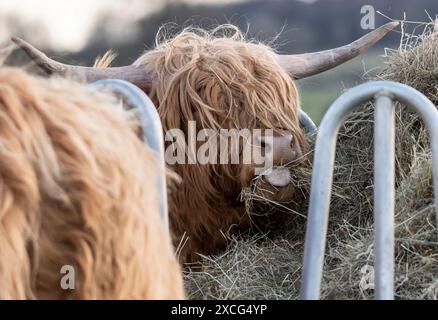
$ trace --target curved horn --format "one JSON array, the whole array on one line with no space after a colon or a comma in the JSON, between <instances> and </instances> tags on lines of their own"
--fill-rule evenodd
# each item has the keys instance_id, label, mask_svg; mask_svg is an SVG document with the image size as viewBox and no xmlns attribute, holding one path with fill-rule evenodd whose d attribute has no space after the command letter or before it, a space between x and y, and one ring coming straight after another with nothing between
<instances>
[{"instance_id":1,"label":"curved horn","mask_svg":"<svg viewBox=\"0 0 438 320\"><path fill-rule=\"evenodd\" d=\"M27 54L34 62L48 73L55 73L79 79L83 79L89 82L105 79L116 79L128 81L134 84L146 92L150 91L152 82L151 78L145 71L138 67L131 65L120 67L100 68L76 66L61 63L51 59L45 54L25 41L17 37L12 37L11 40Z\"/></svg>"},{"instance_id":2,"label":"curved horn","mask_svg":"<svg viewBox=\"0 0 438 320\"><path fill-rule=\"evenodd\" d=\"M318 52L292 55L278 55L278 60L280 65L295 79L299 79L311 76L333 68L345 62L350 60L364 52L372 46L382 38L390 31L399 25L399 22L390 22L376 29L357 40L347 45L333 49Z\"/></svg>"}]
</instances>

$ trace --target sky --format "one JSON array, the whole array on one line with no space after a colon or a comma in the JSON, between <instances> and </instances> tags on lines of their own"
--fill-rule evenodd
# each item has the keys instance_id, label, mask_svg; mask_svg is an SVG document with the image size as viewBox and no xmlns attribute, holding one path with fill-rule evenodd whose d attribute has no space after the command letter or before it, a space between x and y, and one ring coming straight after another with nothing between
<instances>
[{"instance_id":1,"label":"sky","mask_svg":"<svg viewBox=\"0 0 438 320\"><path fill-rule=\"evenodd\" d=\"M241 1L246 0L110 0L0 0L0 45L8 41L11 35L11 31L7 26L7 17L15 17L28 32L37 27L45 31L44 36L37 39L33 43L67 51L78 51L84 48L90 35L98 20L99 15L105 14L117 17L117 30L124 30L126 26L160 9L167 3L180 1L192 3L208 3L217 4Z\"/></svg>"},{"instance_id":2,"label":"sky","mask_svg":"<svg viewBox=\"0 0 438 320\"><path fill-rule=\"evenodd\" d=\"M129 27L134 22L162 8L166 3L183 2L195 4L209 4L218 5L233 2L252 1L250 0L110 0L0 0L0 47L8 41L13 31L8 28L7 18L14 17L26 31L26 36L32 36L32 42L37 45L72 52L79 51L85 47L100 15L107 15L117 18L117 25L115 26L116 36L123 37L129 37ZM31 35L35 27L42 31ZM314 2L318 0L298 0L305 2Z\"/></svg>"}]
</instances>

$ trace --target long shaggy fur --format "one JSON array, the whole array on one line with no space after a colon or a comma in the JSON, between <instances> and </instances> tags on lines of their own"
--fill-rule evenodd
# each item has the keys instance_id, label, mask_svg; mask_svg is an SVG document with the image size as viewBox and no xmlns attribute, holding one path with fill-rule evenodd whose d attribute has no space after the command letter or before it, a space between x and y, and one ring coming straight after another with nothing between
<instances>
[{"instance_id":1,"label":"long shaggy fur","mask_svg":"<svg viewBox=\"0 0 438 320\"><path fill-rule=\"evenodd\" d=\"M275 128L291 131L301 146L302 150L306 150L305 135L299 125L298 115L299 107L298 93L294 82L277 63L272 48L259 43L247 41L244 36L236 27L227 25L209 32L204 30L190 28L169 39L158 34L156 48L143 54L135 63L153 76L153 87L149 95L157 106L165 130L176 128L181 128L188 136L187 125L189 120L197 121L198 130L204 128L220 129L243 128ZM254 176L254 167L250 165L189 165L176 165L172 168L181 176L183 183L179 191L171 195L170 213L175 245L181 244L181 261L192 261L198 258L197 253L208 254L217 253L225 247L226 241L225 233L249 226L250 218L246 213L244 203L239 201L239 195L243 187L247 187Z\"/></svg>"},{"instance_id":2,"label":"long shaggy fur","mask_svg":"<svg viewBox=\"0 0 438 320\"><path fill-rule=\"evenodd\" d=\"M30 298L57 299L170 299L183 297L182 278L169 237L159 217L157 199L151 180L157 169L152 153L135 135L136 124L124 110L114 107L115 100L111 96L98 93L85 86L60 79L46 80L30 76L18 69L0 68L0 299L26 299ZM76 282L74 290L63 290L60 285L63 265L74 266Z\"/></svg>"}]
</instances>

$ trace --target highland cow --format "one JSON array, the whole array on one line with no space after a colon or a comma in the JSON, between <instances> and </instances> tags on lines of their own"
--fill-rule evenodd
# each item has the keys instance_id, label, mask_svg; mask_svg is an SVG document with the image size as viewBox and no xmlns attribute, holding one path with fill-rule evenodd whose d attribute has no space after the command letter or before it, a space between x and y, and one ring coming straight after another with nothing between
<instances>
[{"instance_id":1,"label":"highland cow","mask_svg":"<svg viewBox=\"0 0 438 320\"><path fill-rule=\"evenodd\" d=\"M21 39L13 39L39 65L49 72L54 72L90 81L106 78L124 79L133 83L149 94L157 107L165 131L174 128L187 130L188 121L196 121L198 130L203 128L218 129L223 128L274 129L273 137L261 136L261 147L273 158L273 168L263 176L266 186L272 189L272 199L279 195L293 199L297 194L297 188L289 178L307 151L306 136L299 122L299 98L295 80L313 75L332 68L359 55L378 41L398 23L388 23L346 46L320 52L292 55L279 55L270 47L257 42L248 41L235 26L221 26L211 32L189 28L169 39L157 36L156 48L146 52L130 66L102 68L102 63L93 68L67 65L54 61ZM170 219L175 245L180 244L182 262L197 260L197 254L214 254L224 249L227 243L225 235L237 229L247 228L251 221L244 204L239 198L242 188L250 185L255 176L255 166L250 164L226 164L184 165L176 164L171 166L181 177L183 182L179 190L170 195ZM288 165L287 170L278 166Z\"/></svg>"},{"instance_id":2,"label":"highland cow","mask_svg":"<svg viewBox=\"0 0 438 320\"><path fill-rule=\"evenodd\" d=\"M158 169L155 157L137 136L138 123L132 113L113 106L119 103L114 96L97 92L92 88L63 79L49 80L29 75L20 69L0 67L0 299L180 299L184 297L180 270L169 235L159 214L157 194L149 179ZM61 284L66 274L72 272L67 288Z\"/></svg>"}]
</instances>

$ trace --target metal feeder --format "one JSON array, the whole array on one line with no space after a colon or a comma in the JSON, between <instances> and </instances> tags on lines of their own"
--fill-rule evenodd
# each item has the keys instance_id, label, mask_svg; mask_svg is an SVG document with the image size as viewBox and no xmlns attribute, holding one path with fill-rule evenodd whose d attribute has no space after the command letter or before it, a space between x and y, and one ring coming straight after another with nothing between
<instances>
[{"instance_id":1,"label":"metal feeder","mask_svg":"<svg viewBox=\"0 0 438 320\"><path fill-rule=\"evenodd\" d=\"M335 101L325 115L319 127L314 158L310 201L305 242L304 259L301 292L301 299L319 299L327 231L334 161L337 136L340 127L348 114L357 107L370 100L375 100L374 149L374 232L375 270L375 293L377 299L394 299L394 205L395 189L394 185L395 133L395 108L392 100L397 100L419 114L429 130L431 140L434 194L438 220L438 112L434 104L418 91L408 86L398 83L386 81L378 81L363 84L349 90Z\"/></svg>"}]
</instances>

